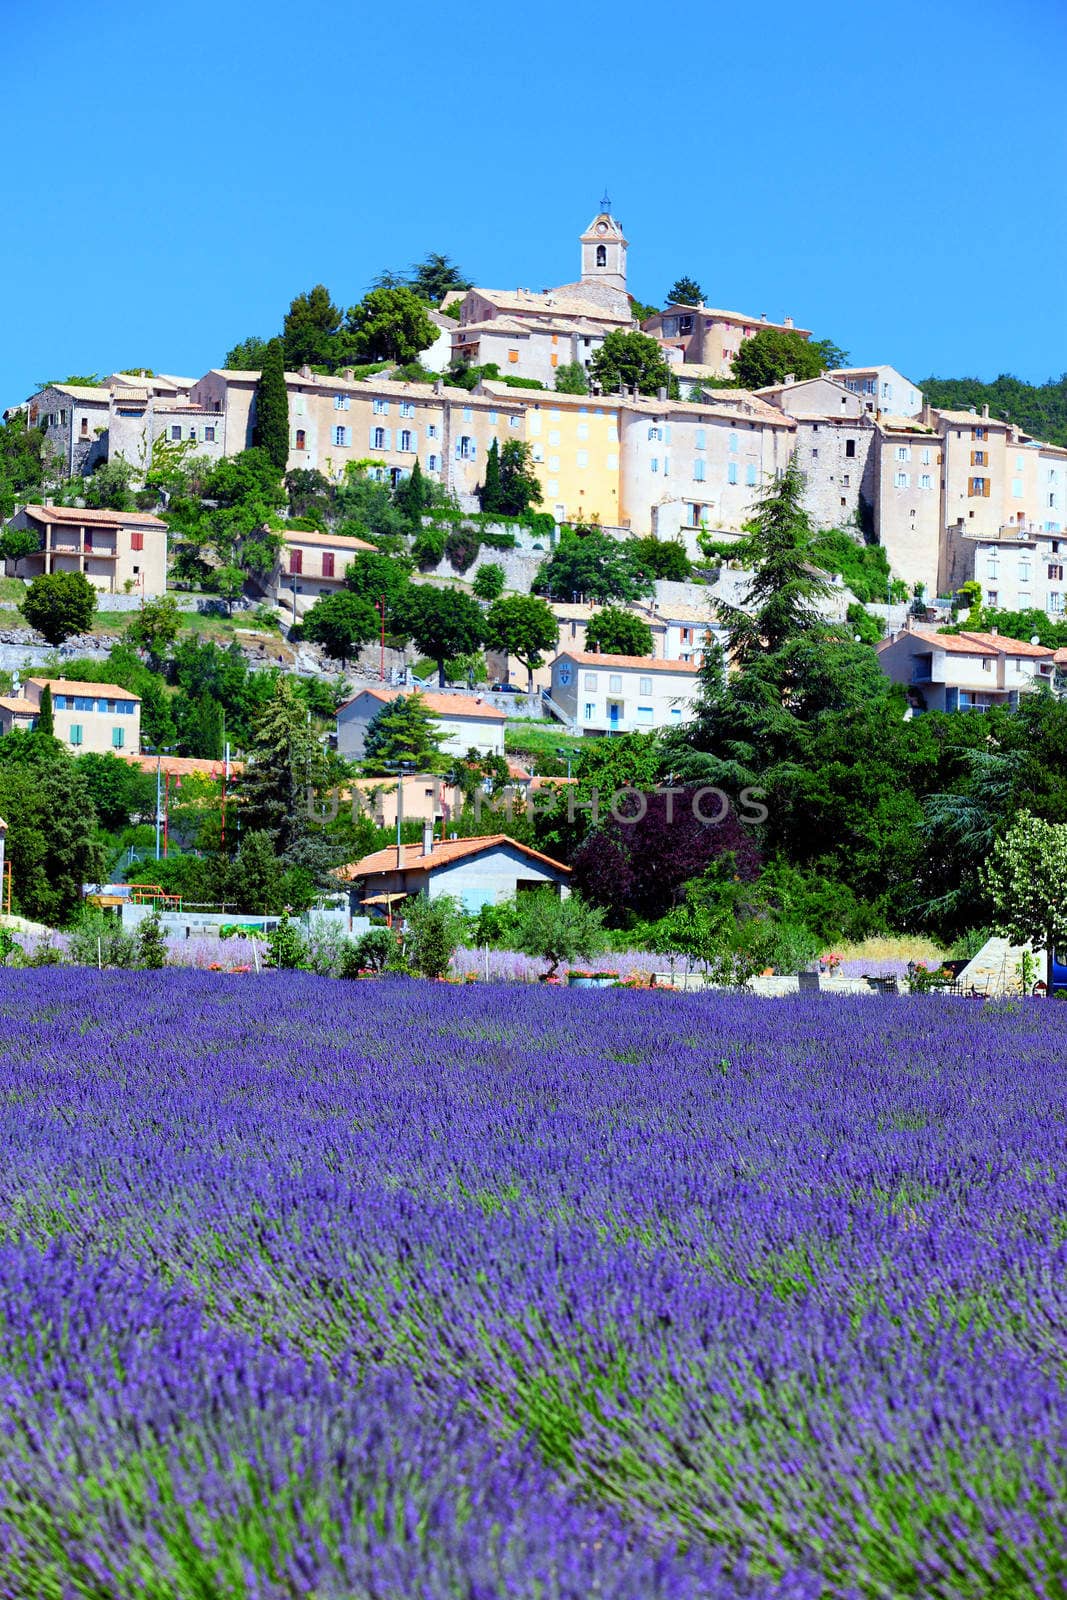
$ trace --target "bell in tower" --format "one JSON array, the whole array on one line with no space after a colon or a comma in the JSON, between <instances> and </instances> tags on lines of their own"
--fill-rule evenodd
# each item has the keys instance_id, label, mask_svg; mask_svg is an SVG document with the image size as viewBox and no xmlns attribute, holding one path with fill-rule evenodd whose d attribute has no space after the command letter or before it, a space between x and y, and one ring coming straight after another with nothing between
<instances>
[{"instance_id":1,"label":"bell in tower","mask_svg":"<svg viewBox=\"0 0 1067 1600\"><path fill-rule=\"evenodd\" d=\"M627 242L620 224L611 214L609 197L605 195L601 201L600 210L581 237L581 282L585 284L600 283L626 294L626 260Z\"/></svg>"}]
</instances>

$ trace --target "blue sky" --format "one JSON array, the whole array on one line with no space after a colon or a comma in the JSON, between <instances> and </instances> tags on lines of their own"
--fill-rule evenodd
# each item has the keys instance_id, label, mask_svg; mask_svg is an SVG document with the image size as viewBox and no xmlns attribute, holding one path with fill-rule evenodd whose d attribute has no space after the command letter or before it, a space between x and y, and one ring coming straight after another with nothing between
<instances>
[{"instance_id":1,"label":"blue sky","mask_svg":"<svg viewBox=\"0 0 1067 1600\"><path fill-rule=\"evenodd\" d=\"M25 397L41 379L138 365L199 375L245 334L275 332L292 295L321 280L347 306L381 267L403 268L429 250L446 251L484 285L541 287L577 277L578 239L606 186L630 241L630 290L644 301L659 300L680 272L698 277L709 304L796 321L836 340L858 361L890 361L912 377L1015 374L1036 382L1067 369L1064 83L1067 58L1067 9L1061 0L950 0L890 7L859 0L708 4L688 14L555 0L518 8L479 0L464 7L232 0L192 9L128 0L36 7L0 0L0 95L6 131L0 273L0 405Z\"/></svg>"}]
</instances>

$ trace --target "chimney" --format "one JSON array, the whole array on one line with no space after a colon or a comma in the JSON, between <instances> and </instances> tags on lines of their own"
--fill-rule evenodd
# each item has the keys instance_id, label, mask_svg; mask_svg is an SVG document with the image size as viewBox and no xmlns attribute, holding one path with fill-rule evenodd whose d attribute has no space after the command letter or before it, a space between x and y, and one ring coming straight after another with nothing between
<instances>
[{"instance_id":1,"label":"chimney","mask_svg":"<svg viewBox=\"0 0 1067 1600\"><path fill-rule=\"evenodd\" d=\"M968 407L969 414L973 415L977 415L976 408L973 404Z\"/></svg>"},{"instance_id":2,"label":"chimney","mask_svg":"<svg viewBox=\"0 0 1067 1600\"><path fill-rule=\"evenodd\" d=\"M791 373L784 374L783 382L784 386L790 386L794 385L796 381L795 374Z\"/></svg>"},{"instance_id":3,"label":"chimney","mask_svg":"<svg viewBox=\"0 0 1067 1600\"><path fill-rule=\"evenodd\" d=\"M990 409L988 404L983 404L981 411L982 419L988 419L990 414Z\"/></svg>"},{"instance_id":4,"label":"chimney","mask_svg":"<svg viewBox=\"0 0 1067 1600\"><path fill-rule=\"evenodd\" d=\"M998 626L992 625L990 629L990 634L994 637L998 635L999 631Z\"/></svg>"},{"instance_id":5,"label":"chimney","mask_svg":"<svg viewBox=\"0 0 1067 1600\"><path fill-rule=\"evenodd\" d=\"M299 375L301 378L310 379L312 376L311 367L307 364L303 364L299 370Z\"/></svg>"},{"instance_id":6,"label":"chimney","mask_svg":"<svg viewBox=\"0 0 1067 1600\"><path fill-rule=\"evenodd\" d=\"M432 853L434 842L434 828L432 820L424 823L423 830L422 853L424 857L428 856Z\"/></svg>"},{"instance_id":7,"label":"chimney","mask_svg":"<svg viewBox=\"0 0 1067 1600\"><path fill-rule=\"evenodd\" d=\"M782 320L785 327L790 329L794 327L794 321L791 316L787 316Z\"/></svg>"},{"instance_id":8,"label":"chimney","mask_svg":"<svg viewBox=\"0 0 1067 1600\"><path fill-rule=\"evenodd\" d=\"M764 323L768 321L767 315L765 312L760 314L760 321Z\"/></svg>"},{"instance_id":9,"label":"chimney","mask_svg":"<svg viewBox=\"0 0 1067 1600\"><path fill-rule=\"evenodd\" d=\"M666 387L659 387L657 390L657 397L659 401L664 402L667 400L668 392Z\"/></svg>"},{"instance_id":10,"label":"chimney","mask_svg":"<svg viewBox=\"0 0 1067 1600\"><path fill-rule=\"evenodd\" d=\"M342 375L344 380L348 382L354 382L354 369L352 366L348 366L343 368Z\"/></svg>"},{"instance_id":11,"label":"chimney","mask_svg":"<svg viewBox=\"0 0 1067 1600\"><path fill-rule=\"evenodd\" d=\"M444 388L444 382L443 378L439 377L434 380L433 389L434 394L439 395L443 394Z\"/></svg>"}]
</instances>

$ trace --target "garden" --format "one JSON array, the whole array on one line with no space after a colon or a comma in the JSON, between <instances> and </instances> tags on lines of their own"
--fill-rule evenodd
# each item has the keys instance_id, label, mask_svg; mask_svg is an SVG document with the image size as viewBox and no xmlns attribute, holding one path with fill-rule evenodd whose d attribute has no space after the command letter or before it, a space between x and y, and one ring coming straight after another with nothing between
<instances>
[{"instance_id":1,"label":"garden","mask_svg":"<svg viewBox=\"0 0 1067 1600\"><path fill-rule=\"evenodd\" d=\"M511 1597L630 1600L1008 1600L1065 1594L1064 1129L1067 1099L1067 1009L1020 1000L974 1005L950 998L763 1001L729 991L695 995L382 981L336 984L297 970L245 978L187 970L124 972L68 966L5 971L0 1012L0 1223L0 1595L60 1600Z\"/></svg>"}]
</instances>

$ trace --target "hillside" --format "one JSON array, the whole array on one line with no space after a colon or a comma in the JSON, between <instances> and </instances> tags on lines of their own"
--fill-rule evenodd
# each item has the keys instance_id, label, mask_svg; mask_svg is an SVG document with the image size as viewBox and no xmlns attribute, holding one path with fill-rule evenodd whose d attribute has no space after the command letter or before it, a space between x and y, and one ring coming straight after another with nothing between
<instances>
[{"instance_id":1,"label":"hillside","mask_svg":"<svg viewBox=\"0 0 1067 1600\"><path fill-rule=\"evenodd\" d=\"M925 378L920 386L931 405L953 409L979 408L988 403L991 417L1005 418L1040 440L1067 446L1067 372L1040 385L1029 384L1009 374L1002 374L989 384L975 378Z\"/></svg>"}]
</instances>

